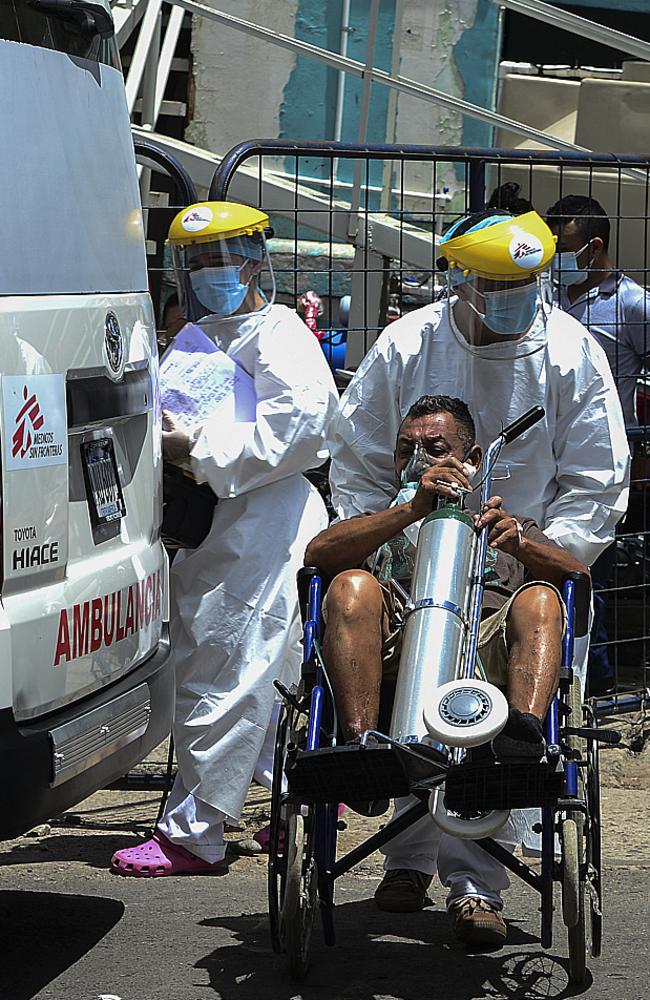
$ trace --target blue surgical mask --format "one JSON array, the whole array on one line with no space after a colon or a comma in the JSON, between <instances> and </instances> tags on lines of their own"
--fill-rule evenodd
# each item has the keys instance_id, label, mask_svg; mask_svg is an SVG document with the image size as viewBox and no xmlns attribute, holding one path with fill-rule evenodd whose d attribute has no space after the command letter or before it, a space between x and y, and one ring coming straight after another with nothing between
<instances>
[{"instance_id":1,"label":"blue surgical mask","mask_svg":"<svg viewBox=\"0 0 650 1000\"><path fill-rule=\"evenodd\" d=\"M579 251L565 251L556 253L551 262L551 276L553 281L558 285L565 288L573 285L580 284L587 280L588 272L587 268L579 268L577 261L578 256L591 244L588 241Z\"/></svg>"},{"instance_id":2,"label":"blue surgical mask","mask_svg":"<svg viewBox=\"0 0 650 1000\"><path fill-rule=\"evenodd\" d=\"M244 300L248 291L248 284L240 282L241 267L235 266L224 266L222 267L205 267L199 270L190 272L190 280L193 291L201 304L212 314L220 316L230 316L238 310Z\"/></svg>"},{"instance_id":3,"label":"blue surgical mask","mask_svg":"<svg viewBox=\"0 0 650 1000\"><path fill-rule=\"evenodd\" d=\"M481 293L485 301L485 314L483 318L483 323L496 334L505 335L521 334L528 330L535 318L538 309L537 294L537 283L533 282L513 289L508 288L491 291L486 291Z\"/></svg>"}]
</instances>

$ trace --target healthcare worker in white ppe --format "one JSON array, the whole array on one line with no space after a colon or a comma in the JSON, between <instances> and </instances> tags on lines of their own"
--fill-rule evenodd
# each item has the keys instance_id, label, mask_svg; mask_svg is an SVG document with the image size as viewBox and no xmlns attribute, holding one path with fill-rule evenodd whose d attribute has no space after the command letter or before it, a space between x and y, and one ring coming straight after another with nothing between
<instances>
[{"instance_id":1,"label":"healthcare worker in white ppe","mask_svg":"<svg viewBox=\"0 0 650 1000\"><path fill-rule=\"evenodd\" d=\"M464 398L475 416L477 440L491 441L503 427L537 403L543 406L547 417L510 445L506 468L497 467L496 476L511 475L497 484L505 509L526 510L548 536L589 566L613 539L614 528L627 506L629 454L620 404L605 353L583 326L553 305L547 274L556 246L549 228L534 211L515 217L493 209L458 220L441 239L439 267L446 272L449 297L408 314L386 328L364 359L344 395L330 440L333 505L341 518L383 510L397 490L391 456L398 429L410 406L424 394L441 394ZM506 939L500 892L509 885L504 868L471 842L441 835L428 816L386 845L385 876L375 895L379 907L393 911L420 910L435 870L449 890L447 902L454 931L460 939L475 945L497 945ZM495 835L502 842L517 842L523 829L511 827Z\"/></svg>"},{"instance_id":2,"label":"healthcare worker in white ppe","mask_svg":"<svg viewBox=\"0 0 650 1000\"><path fill-rule=\"evenodd\" d=\"M179 551L171 571L171 632L176 674L175 740L179 772L152 840L114 853L112 868L122 874L145 876L222 872L225 867L224 820L238 820L269 727L274 703L274 679L288 684L299 677L300 633L296 579L308 541L328 523L322 498L302 474L325 460L324 442L338 399L333 379L316 339L292 310L265 298L258 283L263 270L272 271L265 240L268 216L254 208L233 203L209 202L192 205L174 218L169 231L182 314L197 321L203 332L254 380L255 420L210 419L188 436L168 421L162 448L167 460L189 468L198 482L208 484L218 499L207 538L195 549Z\"/></svg>"}]
</instances>

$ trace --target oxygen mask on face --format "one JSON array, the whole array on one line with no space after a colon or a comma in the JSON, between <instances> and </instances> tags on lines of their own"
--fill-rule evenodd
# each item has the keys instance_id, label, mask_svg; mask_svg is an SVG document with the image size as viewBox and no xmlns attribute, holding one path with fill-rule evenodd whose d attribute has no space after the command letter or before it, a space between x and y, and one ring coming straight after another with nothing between
<instances>
[{"instance_id":1,"label":"oxygen mask on face","mask_svg":"<svg viewBox=\"0 0 650 1000\"><path fill-rule=\"evenodd\" d=\"M417 441L413 453L401 474L401 483L402 487L413 484L417 485L425 471L434 464L419 440Z\"/></svg>"},{"instance_id":2,"label":"oxygen mask on face","mask_svg":"<svg viewBox=\"0 0 650 1000\"><path fill-rule=\"evenodd\" d=\"M415 494L421 478L426 470L434 465L434 463L419 440L415 446L414 451L401 474L401 495L406 491L410 492L409 498ZM470 483L479 470L467 460L471 447L462 458L463 469ZM469 492L459 487L459 494Z\"/></svg>"},{"instance_id":3,"label":"oxygen mask on face","mask_svg":"<svg viewBox=\"0 0 650 1000\"><path fill-rule=\"evenodd\" d=\"M417 441L413 452L407 464L401 473L400 478L401 487L391 506L409 502L413 499L417 491L420 479L424 473L433 463L421 443ZM412 545L416 545L421 522L419 521L404 528L403 533Z\"/></svg>"}]
</instances>

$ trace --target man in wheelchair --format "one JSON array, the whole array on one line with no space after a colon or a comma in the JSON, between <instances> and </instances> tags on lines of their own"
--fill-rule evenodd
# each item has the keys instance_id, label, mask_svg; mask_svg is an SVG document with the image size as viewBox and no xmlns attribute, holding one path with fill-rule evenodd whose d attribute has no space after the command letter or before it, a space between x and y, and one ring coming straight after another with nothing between
<instances>
[{"instance_id":1,"label":"man in wheelchair","mask_svg":"<svg viewBox=\"0 0 650 1000\"><path fill-rule=\"evenodd\" d=\"M306 550L306 564L317 566L330 582L323 608L325 661L334 692L340 725L347 741L378 727L381 681L397 675L404 617L415 549L413 527L440 503L472 495L472 480L481 465L482 453L469 409L462 400L446 396L423 396L410 408L399 430L393 459L398 484L413 466L413 452L426 453L427 465L410 497L403 489L385 511L336 522L314 538ZM510 710L506 726L483 752L499 760L539 761L544 752L543 720L559 683L565 608L559 589L566 574L588 571L574 556L547 537L523 511L515 515L503 510L501 498L493 495L483 510L474 513L477 530L489 525L489 545L478 652L487 679L504 689ZM478 884L470 864L463 872L463 841L459 841L439 877L451 889L447 902L457 936L474 944L498 944L505 938L500 889L509 885L503 867L485 857L485 884ZM418 836L416 823L412 830L391 842L383 880L375 895L380 908L395 911L418 910L424 905L435 867L439 837Z\"/></svg>"}]
</instances>

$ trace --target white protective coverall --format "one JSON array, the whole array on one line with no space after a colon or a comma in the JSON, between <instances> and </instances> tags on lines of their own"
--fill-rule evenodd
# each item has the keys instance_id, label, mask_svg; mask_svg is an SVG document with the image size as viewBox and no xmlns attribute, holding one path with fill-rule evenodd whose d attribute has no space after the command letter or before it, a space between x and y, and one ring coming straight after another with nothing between
<instances>
[{"instance_id":1,"label":"white protective coverall","mask_svg":"<svg viewBox=\"0 0 650 1000\"><path fill-rule=\"evenodd\" d=\"M410 406L424 394L446 394L466 401L476 423L477 439L485 448L501 429L536 404L542 404L547 416L505 449L498 467L508 466L511 478L493 484L509 512L534 518L545 533L589 566L614 538L614 528L628 506L629 454L620 404L605 353L586 328L555 307L545 321L540 312L528 334L519 340L472 348L449 322L449 309L455 298L420 308L388 326L369 351L343 396L330 441L332 499L339 518L383 510L396 493L393 453L399 427ZM386 869L411 868L433 875L437 862L441 881L450 887L449 904L466 894L480 895L500 907L500 890L508 885L505 869L470 841L442 836L430 817L425 817L387 845ZM524 823L516 813L496 838L512 845L524 835ZM575 657L586 663L587 636ZM399 813L408 800L397 803Z\"/></svg>"},{"instance_id":2,"label":"white protective coverall","mask_svg":"<svg viewBox=\"0 0 650 1000\"><path fill-rule=\"evenodd\" d=\"M223 424L222 419L203 425L191 450L192 471L199 482L207 482L219 499L208 536L197 549L179 552L171 570L172 644L176 673L176 700L174 732L179 770L160 829L170 839L211 863L224 857L223 818L238 819L266 736L274 704L275 678L287 685L299 678L300 632L296 579L308 542L327 525L326 509L318 492L301 474L326 460L325 437L339 401L333 379L317 341L293 311L279 304L254 313L226 318L206 317L198 325L255 380L256 422Z\"/></svg>"}]
</instances>

